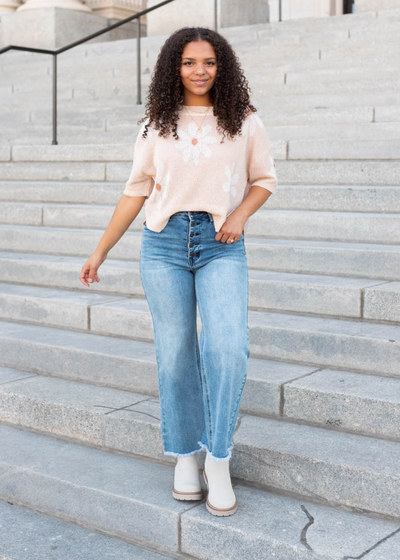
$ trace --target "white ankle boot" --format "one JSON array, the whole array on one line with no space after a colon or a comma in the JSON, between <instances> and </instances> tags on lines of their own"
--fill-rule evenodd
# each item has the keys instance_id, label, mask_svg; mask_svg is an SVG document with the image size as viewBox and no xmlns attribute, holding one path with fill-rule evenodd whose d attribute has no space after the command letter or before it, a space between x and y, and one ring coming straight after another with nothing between
<instances>
[{"instance_id":1,"label":"white ankle boot","mask_svg":"<svg viewBox=\"0 0 400 560\"><path fill-rule=\"evenodd\" d=\"M212 460L207 451L204 467L203 474L208 490L208 495L206 503L207 510L212 514L216 516L228 516L234 514L237 509L237 499L232 487L229 469L229 461L218 461Z\"/></svg>"},{"instance_id":2,"label":"white ankle boot","mask_svg":"<svg viewBox=\"0 0 400 560\"><path fill-rule=\"evenodd\" d=\"M174 480L174 486L172 492L173 497L178 500L199 500L203 499L203 492L200 484L198 462L198 454L197 453L184 457L179 457L175 467Z\"/></svg>"}]
</instances>

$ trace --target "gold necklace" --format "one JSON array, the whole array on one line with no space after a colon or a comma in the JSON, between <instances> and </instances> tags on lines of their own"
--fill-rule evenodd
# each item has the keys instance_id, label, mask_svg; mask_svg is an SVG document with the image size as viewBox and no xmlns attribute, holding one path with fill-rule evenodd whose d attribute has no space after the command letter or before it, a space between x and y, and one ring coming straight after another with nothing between
<instances>
[{"instance_id":1,"label":"gold necklace","mask_svg":"<svg viewBox=\"0 0 400 560\"><path fill-rule=\"evenodd\" d=\"M202 125L204 120L208 113L210 106L208 107L202 120L200 126L198 124L189 112L186 106L185 107L186 111L195 123L198 128L197 129L197 133L200 133L202 130ZM196 135L197 137L197 134Z\"/></svg>"}]
</instances>

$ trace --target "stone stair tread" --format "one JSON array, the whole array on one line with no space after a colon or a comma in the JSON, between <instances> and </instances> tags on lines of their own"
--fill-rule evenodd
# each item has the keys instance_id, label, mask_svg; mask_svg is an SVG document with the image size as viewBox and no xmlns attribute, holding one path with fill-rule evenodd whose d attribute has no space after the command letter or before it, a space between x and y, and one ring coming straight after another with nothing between
<instances>
[{"instance_id":1,"label":"stone stair tread","mask_svg":"<svg viewBox=\"0 0 400 560\"><path fill-rule=\"evenodd\" d=\"M0 393L4 398L8 395L13 395L13 399L25 399L36 402L40 409L54 407L60 415L62 406L66 411L75 411L74 420L78 419L78 424L85 436L85 422L89 423L88 428L95 426L94 417L112 418L112 414L124 410L129 410L131 419L159 424L159 398L129 390L91 384L59 377L53 377L15 368L0 367ZM247 382L267 385L278 390L282 387L285 394L284 417L274 417L272 421L296 420L294 409L290 399L292 393L296 391L304 396L308 393L315 399L318 395L326 395L332 398L363 401L370 406L370 412L373 406L383 404L392 405L392 410L400 414L400 379L326 369L319 369L252 358L249 362ZM258 417L257 411L250 410L250 398L245 396L246 412L241 412L241 421L247 416ZM6 401L1 416L2 421L11 422L10 403ZM13 422L21 414L19 418L21 425L30 416L26 409L20 414L17 407ZM61 425L51 426L58 433L68 436L68 427L64 424L65 418ZM291 408L287 417L285 412L289 404ZM34 422L36 429L38 420L35 415ZM330 429L333 424L321 427ZM397 437L400 444L400 432ZM78 415L84 411L83 417ZM362 437L369 434L362 433Z\"/></svg>"},{"instance_id":2,"label":"stone stair tread","mask_svg":"<svg viewBox=\"0 0 400 560\"><path fill-rule=\"evenodd\" d=\"M166 556L121 540L44 514L29 510L7 501L0 501L0 515L2 532L0 558L7 560L48 560L56 557L62 560L100 560L113 560L117 559L122 560L173 560L171 556Z\"/></svg>"},{"instance_id":3,"label":"stone stair tread","mask_svg":"<svg viewBox=\"0 0 400 560\"><path fill-rule=\"evenodd\" d=\"M320 216L324 218L334 216L332 217L367 218L386 218L391 219L400 217L400 212L387 212L358 211L328 210L277 208L270 208L265 206L258 210L256 215L276 214L278 217L286 214L304 216L311 218ZM116 205L114 204L97 203L93 204L73 203L46 201L42 202L36 201L0 201L0 206L7 207L37 207L49 208L54 207L58 209L60 208L82 210L89 212L95 209L108 210ZM62 227L44 226L39 227L50 227L53 229L66 229ZM11 227L15 224L1 224L0 225ZM374 187L364 186L363 189L370 189ZM74 228L72 227L67 229L78 229L82 232L82 228ZM38 227L34 225L27 224L27 227ZM16 224L14 225L20 227L25 224ZM388 188L397 189L397 187L386 187ZM120 186L117 182L114 186ZM295 185L299 188L303 187Z\"/></svg>"},{"instance_id":4,"label":"stone stair tread","mask_svg":"<svg viewBox=\"0 0 400 560\"><path fill-rule=\"evenodd\" d=\"M148 400L154 401L158 394L155 348L153 343L87 333L81 333L48 327L0 321L0 342L5 358L11 367L0 368L1 392L15 392L18 388L28 396L44 396L47 392L59 402L79 406L79 402L90 403L98 393L100 402L109 398L122 406ZM268 414L279 418L282 413L288 418L298 419L328 426L400 440L396 419L399 415L400 379L387 376L372 375L265 359L250 357L248 364L247 382L244 389L241 411L253 415ZM98 375L85 371L89 361L106 363L104 367L119 372L118 376L105 378L99 370ZM20 360L9 353L13 351L17 357L24 347L35 354L38 361ZM53 372L50 360L41 359L47 356L60 356L65 367ZM391 406L391 417L380 417L382 404ZM131 374L124 378L122 371L122 363ZM82 365L77 371L74 367L74 360ZM51 389L58 386L65 387L59 391ZM144 375L147 384L142 387ZM72 396L68 401L69 390ZM356 408L359 414L354 417Z\"/></svg>"},{"instance_id":5,"label":"stone stair tread","mask_svg":"<svg viewBox=\"0 0 400 560\"><path fill-rule=\"evenodd\" d=\"M372 518L353 511L347 511L241 485L233 481L240 508L235 515L222 520L211 515L206 511L204 503L178 502L171 497L173 471L171 467L139 459L87 448L51 438L5 426L0 426L0 459L3 475L0 479L0 497L4 500L59 518L54 524L71 520L92 530L99 530L107 534L115 533L121 538L140 541L148 546L161 549L163 554L190 554L195 558L215 557L223 546L225 559L230 560L246 554L250 542L260 560L268 560L279 547L281 559L289 560L309 558L310 551L323 560L331 560L344 554L359 555L373 546L376 560L395 560L398 549L398 525L389 520ZM310 522L313 526L312 532L306 533ZM69 496L60 502L60 495ZM153 556L142 556L144 560Z\"/></svg>"},{"instance_id":6,"label":"stone stair tread","mask_svg":"<svg viewBox=\"0 0 400 560\"><path fill-rule=\"evenodd\" d=\"M61 258L57 257L40 259L40 254L32 258L11 253L7 255L0 253L0 262L14 267L14 271L5 275L0 282L0 315L7 320L21 320L51 326L89 330L90 316L94 306L110 302L119 303L123 309L149 313L147 301L142 295L142 288L139 278L139 263L135 261L120 261L110 259L103 264L102 270L108 279L106 285L94 283L90 289L80 284L77 271L75 275L75 282L58 280L59 268L62 263L64 274L72 274L83 265L81 259L70 257ZM341 317L366 318L373 320L399 321L396 311L400 283L376 279L358 278L289 272L279 272L249 268L250 308L289 311L296 313L319 313ZM19 267L20 262L31 271L30 283L21 283ZM40 272L40 280L34 279L33 266ZM361 301L364 297L363 313L361 313ZM134 273L136 281L128 280Z\"/></svg>"},{"instance_id":7,"label":"stone stair tread","mask_svg":"<svg viewBox=\"0 0 400 560\"><path fill-rule=\"evenodd\" d=\"M3 475L0 485L0 497L10 502L13 498L19 505L32 507L44 513L50 513L60 518L78 520L93 529L107 530L121 537L135 537L151 543L163 545L166 551L177 550L179 515L194 506L192 502L180 502L172 498L173 471L171 467L126 456L112 454L4 426L0 426L0 462Z\"/></svg>"},{"instance_id":8,"label":"stone stair tread","mask_svg":"<svg viewBox=\"0 0 400 560\"><path fill-rule=\"evenodd\" d=\"M351 320L296 315L287 313L256 311L249 310L249 322L255 327L279 328L280 329L299 331L306 331L315 334L329 334L340 335L358 338L390 341L394 343L400 343L400 327L395 325L380 324L367 321ZM113 305L112 301L111 303L103 304L108 307Z\"/></svg>"},{"instance_id":9,"label":"stone stair tread","mask_svg":"<svg viewBox=\"0 0 400 560\"><path fill-rule=\"evenodd\" d=\"M305 246L319 248L336 248L352 250L363 250L388 252L400 252L400 246L397 244L371 243L351 242L326 241L303 239L295 239L269 238L246 236L245 243L249 244L295 246ZM86 234L93 234L98 235L98 229L92 228L57 227L55 226L35 226L20 224L15 225L5 224L0 224L0 230L12 230L47 232L51 233L58 232L77 234L82 237ZM141 235L141 231L136 231L128 230L123 236L135 236L140 239ZM24 253L30 256L34 253ZM4 254L4 251L0 251L0 254ZM60 257L64 258L66 257L60 254ZM18 254L25 254L19 251ZM378 216L383 215L378 212Z\"/></svg>"},{"instance_id":10,"label":"stone stair tread","mask_svg":"<svg viewBox=\"0 0 400 560\"><path fill-rule=\"evenodd\" d=\"M18 340L22 339L34 345L42 345L51 346L55 348L68 348L68 349L99 353L105 356L116 357L129 360L132 359L155 363L155 349L153 343L140 341L133 339L129 339L86 333L72 331L55 328L11 322L0 321L0 337L12 340Z\"/></svg>"},{"instance_id":11,"label":"stone stair tread","mask_svg":"<svg viewBox=\"0 0 400 560\"><path fill-rule=\"evenodd\" d=\"M253 269L249 269L249 279L258 281L292 283L301 285L330 286L358 289L369 287L380 289L390 290L392 283L382 280L310 274L302 274L291 272L283 272ZM24 284L17 284L0 281L0 293L4 295L12 295L26 297L49 298L62 301L66 298L73 303L85 303L90 305L104 302L111 299L116 301L120 299L126 301L124 296L88 293L87 287L77 284L78 290L71 291L61 288L50 288L45 285L39 286ZM30 260L54 263L62 262L77 266L82 265L82 259L78 257L32 254L10 253L0 252L0 260L5 259ZM102 269L114 268L139 271L139 263L135 261L122 261L109 258L102 264ZM141 310L145 300L138 300L137 304ZM96 289L101 291L102 285L95 283Z\"/></svg>"}]
</instances>

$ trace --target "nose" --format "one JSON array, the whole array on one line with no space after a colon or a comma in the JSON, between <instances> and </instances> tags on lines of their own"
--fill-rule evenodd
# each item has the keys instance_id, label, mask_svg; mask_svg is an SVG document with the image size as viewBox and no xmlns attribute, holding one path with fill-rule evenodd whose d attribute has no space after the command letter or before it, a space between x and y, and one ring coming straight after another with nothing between
<instances>
[{"instance_id":1,"label":"nose","mask_svg":"<svg viewBox=\"0 0 400 560\"><path fill-rule=\"evenodd\" d=\"M206 73L203 66L202 65L198 65L200 66L197 66L194 72L197 76L197 74L201 75L205 75Z\"/></svg>"}]
</instances>

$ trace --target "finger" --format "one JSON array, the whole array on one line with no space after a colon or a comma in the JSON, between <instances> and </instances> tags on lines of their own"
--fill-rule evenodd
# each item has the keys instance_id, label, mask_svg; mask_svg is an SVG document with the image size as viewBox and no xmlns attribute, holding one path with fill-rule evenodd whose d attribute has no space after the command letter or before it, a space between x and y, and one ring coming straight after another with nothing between
<instances>
[{"instance_id":1,"label":"finger","mask_svg":"<svg viewBox=\"0 0 400 560\"><path fill-rule=\"evenodd\" d=\"M91 283L98 280L95 280L98 278L97 273L97 269L92 267L90 270L88 280Z\"/></svg>"},{"instance_id":2,"label":"finger","mask_svg":"<svg viewBox=\"0 0 400 560\"><path fill-rule=\"evenodd\" d=\"M80 277L79 278L82 283L87 286L89 286L88 282L87 281L87 276L89 271L89 267L84 266L81 271Z\"/></svg>"},{"instance_id":3,"label":"finger","mask_svg":"<svg viewBox=\"0 0 400 560\"><path fill-rule=\"evenodd\" d=\"M234 239L234 235L229 233L225 234L224 242L225 242L230 245L231 244L233 244L228 240L233 239Z\"/></svg>"}]
</instances>

